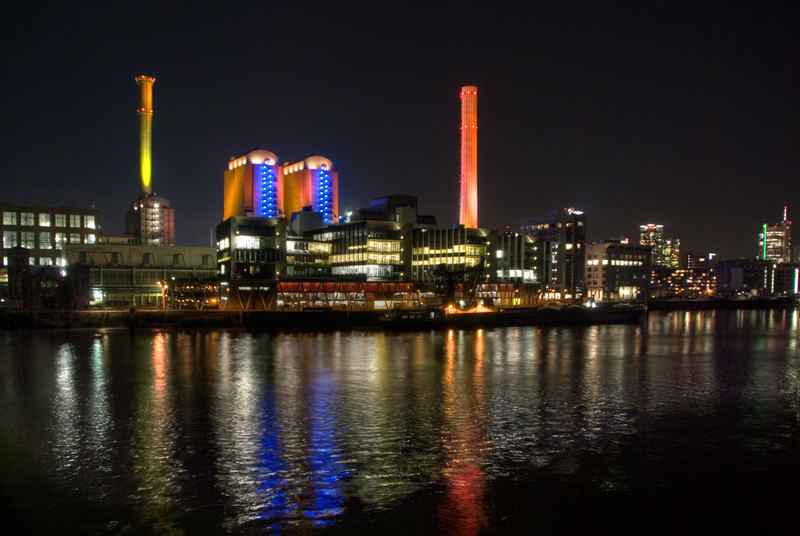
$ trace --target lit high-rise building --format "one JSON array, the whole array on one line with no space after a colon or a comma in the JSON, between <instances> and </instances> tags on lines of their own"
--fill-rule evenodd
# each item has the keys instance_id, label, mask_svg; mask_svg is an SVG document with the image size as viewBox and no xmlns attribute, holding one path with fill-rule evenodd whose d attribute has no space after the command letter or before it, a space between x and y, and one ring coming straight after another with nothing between
<instances>
[{"instance_id":1,"label":"lit high-rise building","mask_svg":"<svg viewBox=\"0 0 800 536\"><path fill-rule=\"evenodd\" d=\"M763 260L768 260L778 263L792 263L791 234L791 221L788 220L788 207L784 206L783 220L769 227L765 222L762 227L762 231L759 236L759 258Z\"/></svg>"},{"instance_id":2,"label":"lit high-rise building","mask_svg":"<svg viewBox=\"0 0 800 536\"><path fill-rule=\"evenodd\" d=\"M152 193L152 162L151 151L153 106L152 87L156 79L148 76L140 76L135 79L140 89L140 107L136 110L139 117L140 141L140 173L139 196L130 206L126 216L126 233L133 236L133 240L136 244L170 246L174 245L174 210L170 206L169 200Z\"/></svg>"},{"instance_id":3,"label":"lit high-rise building","mask_svg":"<svg viewBox=\"0 0 800 536\"><path fill-rule=\"evenodd\" d=\"M664 266L677 269L679 267L680 255L680 238L665 238L664 233L664 225L649 223L650 224L640 225L640 236L639 245L649 246L652 251L652 264L655 266Z\"/></svg>"},{"instance_id":4,"label":"lit high-rise building","mask_svg":"<svg viewBox=\"0 0 800 536\"><path fill-rule=\"evenodd\" d=\"M664 241L664 226L660 224L649 223L649 224L640 225L640 237L639 244L645 246L650 246L652 253L652 263L655 265L664 265L663 251Z\"/></svg>"}]
</instances>

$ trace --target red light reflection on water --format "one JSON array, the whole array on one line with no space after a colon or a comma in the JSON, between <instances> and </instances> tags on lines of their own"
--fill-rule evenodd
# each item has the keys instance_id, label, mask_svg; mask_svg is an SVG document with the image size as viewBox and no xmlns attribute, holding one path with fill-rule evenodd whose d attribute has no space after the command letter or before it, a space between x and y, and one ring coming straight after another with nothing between
<instances>
[{"instance_id":1,"label":"red light reflection on water","mask_svg":"<svg viewBox=\"0 0 800 536\"><path fill-rule=\"evenodd\" d=\"M446 498L438 510L442 530L451 535L468 536L477 534L489 523L484 501L486 493L485 475L482 466L489 445L482 431L484 420L484 391L483 365L484 347L483 333L480 329L475 336L475 363L465 363L463 348L465 334L461 332L457 338L451 329L447 336L445 344L445 368L443 378L443 405L445 421L442 440L444 445L445 463L443 470Z\"/></svg>"}]
</instances>

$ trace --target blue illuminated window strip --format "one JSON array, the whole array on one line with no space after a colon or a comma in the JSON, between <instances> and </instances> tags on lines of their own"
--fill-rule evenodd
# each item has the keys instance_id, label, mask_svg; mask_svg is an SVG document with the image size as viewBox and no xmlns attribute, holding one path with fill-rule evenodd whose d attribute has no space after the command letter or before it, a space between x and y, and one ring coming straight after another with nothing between
<instances>
[{"instance_id":1,"label":"blue illuminated window strip","mask_svg":"<svg viewBox=\"0 0 800 536\"><path fill-rule=\"evenodd\" d=\"M273 218L278 215L277 181L271 166L267 164L262 164L257 167L258 174L260 175L260 179L256 183L256 198L262 200L256 211L256 216Z\"/></svg>"},{"instance_id":2,"label":"blue illuminated window strip","mask_svg":"<svg viewBox=\"0 0 800 536\"><path fill-rule=\"evenodd\" d=\"M316 207L317 211L323 215L323 222L330 223L333 217L332 210L333 206L332 189L332 183L330 173L325 169L319 169L316 175Z\"/></svg>"}]
</instances>

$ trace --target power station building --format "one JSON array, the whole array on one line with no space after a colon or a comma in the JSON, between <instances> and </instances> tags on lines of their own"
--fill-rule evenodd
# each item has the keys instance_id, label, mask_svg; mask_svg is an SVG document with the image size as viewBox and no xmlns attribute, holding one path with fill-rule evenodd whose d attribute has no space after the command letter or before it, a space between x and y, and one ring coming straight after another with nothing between
<instances>
[{"instance_id":1,"label":"power station building","mask_svg":"<svg viewBox=\"0 0 800 536\"><path fill-rule=\"evenodd\" d=\"M289 217L307 207L321 214L324 223L333 223L339 219L338 197L338 172L333 169L333 161L322 156L311 156L301 161L278 164L278 157L272 152L261 149L255 149L245 154L231 159L224 174L223 219L238 216L272 218Z\"/></svg>"},{"instance_id":2,"label":"power station building","mask_svg":"<svg viewBox=\"0 0 800 536\"><path fill-rule=\"evenodd\" d=\"M126 233L132 236L134 243L141 245L174 246L174 210L170 206L169 200L152 193L152 128L153 108L152 87L155 82L155 78L143 75L135 78L140 90L140 106L137 110L139 121L140 155L140 173L139 196L130 206L126 215Z\"/></svg>"}]
</instances>

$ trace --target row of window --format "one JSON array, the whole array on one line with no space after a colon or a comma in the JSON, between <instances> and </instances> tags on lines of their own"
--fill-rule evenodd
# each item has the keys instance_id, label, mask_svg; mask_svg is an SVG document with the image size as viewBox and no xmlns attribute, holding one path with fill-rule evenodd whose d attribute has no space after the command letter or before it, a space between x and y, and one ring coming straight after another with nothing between
<instances>
[{"instance_id":1,"label":"row of window","mask_svg":"<svg viewBox=\"0 0 800 536\"><path fill-rule=\"evenodd\" d=\"M50 266L65 266L67 262L62 259L58 258L46 257L38 257L38 263L37 261L37 257L29 257L28 261L29 265ZM9 266L8 256L4 256L2 259L2 266Z\"/></svg>"},{"instance_id":2,"label":"row of window","mask_svg":"<svg viewBox=\"0 0 800 536\"><path fill-rule=\"evenodd\" d=\"M3 225L10 225L50 227L50 226L61 227L67 227L67 222L69 222L69 227L76 228L84 227L91 229L95 229L97 225L96 218L94 215L38 213L38 219L36 213L29 212L3 211Z\"/></svg>"},{"instance_id":3,"label":"row of window","mask_svg":"<svg viewBox=\"0 0 800 536\"><path fill-rule=\"evenodd\" d=\"M61 249L63 244L67 243L67 241L71 244L92 244L96 243L96 235L93 233L88 233L82 236L82 233L38 232L38 249ZM2 240L2 248L11 248L19 246L29 249L37 249L36 240L36 233L32 231L3 231Z\"/></svg>"}]
</instances>

